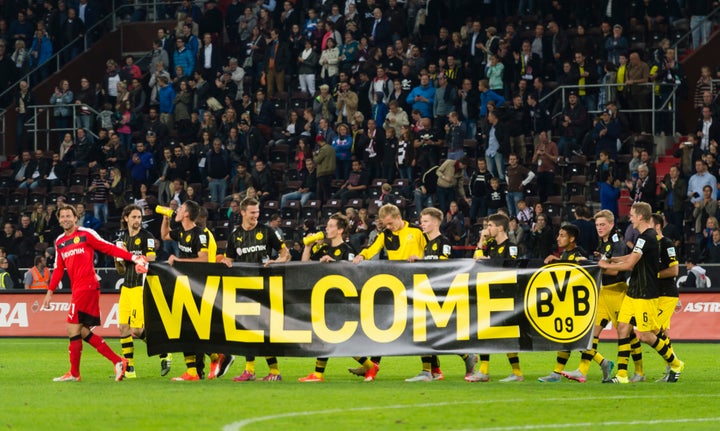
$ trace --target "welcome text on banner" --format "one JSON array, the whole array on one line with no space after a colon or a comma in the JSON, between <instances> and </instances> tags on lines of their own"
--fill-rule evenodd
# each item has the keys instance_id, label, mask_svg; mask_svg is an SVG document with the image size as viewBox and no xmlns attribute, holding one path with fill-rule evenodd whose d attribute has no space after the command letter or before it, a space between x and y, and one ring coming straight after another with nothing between
<instances>
[{"instance_id":1,"label":"welcome text on banner","mask_svg":"<svg viewBox=\"0 0 720 431\"><path fill-rule=\"evenodd\" d=\"M177 351L221 352L260 356L304 356L413 355L435 353L545 351L586 349L591 343L597 308L599 269L595 266L580 266L570 263L557 263L538 268L508 268L470 259L424 262L369 261L358 265L349 264L288 263L267 266L236 264L230 269L221 264L152 264L146 282L144 294L148 354Z\"/></svg>"}]
</instances>

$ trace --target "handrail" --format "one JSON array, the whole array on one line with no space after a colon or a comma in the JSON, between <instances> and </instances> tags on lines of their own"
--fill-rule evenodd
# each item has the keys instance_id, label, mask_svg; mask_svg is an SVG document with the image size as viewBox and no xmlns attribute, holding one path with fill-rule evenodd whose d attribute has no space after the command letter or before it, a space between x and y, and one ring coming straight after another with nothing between
<instances>
[{"instance_id":1,"label":"handrail","mask_svg":"<svg viewBox=\"0 0 720 431\"><path fill-rule=\"evenodd\" d=\"M679 57L678 50L678 46L686 41L692 35L693 31L705 23L701 22L694 27L690 27L686 34L676 41L672 46L675 52L675 59L677 62ZM720 6L718 6L707 15L705 19L710 20L720 13ZM687 18L691 20L691 16Z\"/></svg>"},{"instance_id":2,"label":"handrail","mask_svg":"<svg viewBox=\"0 0 720 431\"><path fill-rule=\"evenodd\" d=\"M25 74L0 94L0 101L15 91L20 81L29 81L30 77L53 62L55 63L55 68L53 73L57 73L63 66L61 63L62 55L82 38L84 45L84 50L88 50L88 35L92 34L92 32L111 21L111 31L117 30L118 24L116 20L118 12L129 7L142 6L152 6L154 13L152 22L156 22L158 2L164 7L172 6L181 4L181 2L176 2L164 3L160 0L155 0L148 2L136 2L130 5L125 4L115 7L115 0L113 0L113 12L108 14L102 18L96 23L85 31L84 35L79 36L56 52L47 60L41 65L39 65Z\"/></svg>"},{"instance_id":3,"label":"handrail","mask_svg":"<svg viewBox=\"0 0 720 431\"><path fill-rule=\"evenodd\" d=\"M634 85L641 86L647 86L651 87L650 93L651 105L649 109L628 109L621 107L623 113L653 113L663 109L670 104L673 110L677 107L677 91L679 84L648 82ZM561 93L561 106L563 110L567 100L566 91L592 88L613 87L627 87L628 83L604 83L600 84L568 85L559 86L552 90L537 102L541 103L555 96L557 92ZM655 92L656 85L664 87L672 86L673 88L667 98L661 102L658 109L658 101ZM676 133L677 127L675 116L673 116L672 125L672 133ZM656 126L656 120L654 115L652 115L652 133L655 134ZM599 110L592 110L587 113L597 113L602 112ZM557 112L552 115L553 119L561 113Z\"/></svg>"},{"instance_id":4,"label":"handrail","mask_svg":"<svg viewBox=\"0 0 720 431\"><path fill-rule=\"evenodd\" d=\"M37 138L41 132L45 132L45 150L47 151L51 149L50 136L53 131L62 133L69 132L73 134L73 138L76 138L77 126L76 128L78 114L77 111L78 104L73 103L71 104L53 104L31 105L26 108L33 110L33 114L30 119L25 125L35 126L27 129L25 133L32 133L36 147L41 141ZM70 128L56 128L50 127L52 108L67 108L71 110L72 121ZM83 105L91 111L93 119L100 113L90 105ZM41 128L37 126L42 119L39 114L45 114L44 121L45 127ZM93 138L99 137L90 130L86 130L86 133L90 134Z\"/></svg>"}]
</instances>

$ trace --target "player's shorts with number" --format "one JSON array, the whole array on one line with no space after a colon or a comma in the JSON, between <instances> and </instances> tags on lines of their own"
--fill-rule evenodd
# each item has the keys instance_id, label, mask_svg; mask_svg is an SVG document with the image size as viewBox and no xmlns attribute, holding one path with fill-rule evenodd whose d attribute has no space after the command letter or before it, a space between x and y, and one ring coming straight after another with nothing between
<instances>
[{"instance_id":1,"label":"player's shorts with number","mask_svg":"<svg viewBox=\"0 0 720 431\"><path fill-rule=\"evenodd\" d=\"M673 314L676 306L680 298L675 297L662 296L658 298L658 310L657 323L661 329L666 330L670 328L670 321Z\"/></svg>"},{"instance_id":2,"label":"player's shorts with number","mask_svg":"<svg viewBox=\"0 0 720 431\"><path fill-rule=\"evenodd\" d=\"M651 332L660 328L657 322L658 304L658 299L642 299L625 296L620 311L618 318L618 322L629 323L634 316L637 330L643 332Z\"/></svg>"},{"instance_id":3,"label":"player's shorts with number","mask_svg":"<svg viewBox=\"0 0 720 431\"><path fill-rule=\"evenodd\" d=\"M122 285L118 307L118 322L121 324L128 324L132 328L144 328L143 290L142 286L131 287L123 286Z\"/></svg>"},{"instance_id":4,"label":"player's shorts with number","mask_svg":"<svg viewBox=\"0 0 720 431\"><path fill-rule=\"evenodd\" d=\"M78 324L82 324L86 326L98 326L101 324L100 315L100 309L99 304L100 292L99 288L90 290L86 289L81 289L73 290L70 307L67 317L67 323Z\"/></svg>"},{"instance_id":5,"label":"player's shorts with number","mask_svg":"<svg viewBox=\"0 0 720 431\"><path fill-rule=\"evenodd\" d=\"M627 290L627 283L621 282L606 286L602 286L599 296L598 308L598 312L596 320L596 325L600 325L604 321L608 321L612 322L613 326L617 327L617 317Z\"/></svg>"}]
</instances>

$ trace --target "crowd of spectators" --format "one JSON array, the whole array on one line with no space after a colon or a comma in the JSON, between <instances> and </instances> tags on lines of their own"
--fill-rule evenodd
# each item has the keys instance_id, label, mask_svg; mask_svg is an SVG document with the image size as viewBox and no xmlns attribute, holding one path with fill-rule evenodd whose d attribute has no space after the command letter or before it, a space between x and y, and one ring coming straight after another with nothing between
<instances>
[{"instance_id":1,"label":"crowd of spectators","mask_svg":"<svg viewBox=\"0 0 720 431\"><path fill-rule=\"evenodd\" d=\"M183 2L178 7L162 4L157 13L177 21L177 27L158 30L156 39L148 43L149 60L138 65L134 56L107 60L104 81L94 84L84 77L75 83L61 78L50 98L56 128L76 128L76 133L63 134L56 150L36 152L17 126L19 152L1 180L6 237L0 242L15 264L31 267L38 243L51 243L58 228L51 211L61 201L83 206L81 222L113 237L120 211L127 202L142 204L150 227L160 219L153 212L155 205L175 206L190 198L204 205L220 242L239 220L238 202L248 195L260 199L264 218L279 223L290 241L319 227L332 211L347 211L353 221L350 240L358 247L373 237L373 217L382 203L397 203L412 222L423 207L433 204L447 214L445 232L455 245L473 244L485 216L502 210L513 218L512 232L527 257L546 257L560 222L586 220L592 209L609 208L619 216L618 199L623 188L631 201L650 201L682 235L685 226L705 223L714 212L695 203L702 167L717 178L718 103L712 82L696 96L699 113L698 127L678 150L678 165L658 187L653 168L654 150L649 119L674 112L622 112L627 109L648 109L652 98L669 94L665 87L684 86L687 80L667 39L675 38L677 21L686 18L700 23L714 2L665 0L576 2L570 1L317 1ZM7 1L0 24L2 79L22 74L17 57L27 55L30 66L86 29L104 7L87 0L74 4L46 0L39 9ZM27 82L20 84L15 100L20 119L35 102ZM710 230L692 235L694 244L709 244L717 236ZM570 86L565 100L551 90L559 85ZM134 7L129 19L144 20L144 8ZM25 55L18 51L22 41L31 47ZM680 191L677 177L693 187ZM11 57L16 71L4 70ZM708 39L703 26L698 42Z\"/></svg>"}]
</instances>

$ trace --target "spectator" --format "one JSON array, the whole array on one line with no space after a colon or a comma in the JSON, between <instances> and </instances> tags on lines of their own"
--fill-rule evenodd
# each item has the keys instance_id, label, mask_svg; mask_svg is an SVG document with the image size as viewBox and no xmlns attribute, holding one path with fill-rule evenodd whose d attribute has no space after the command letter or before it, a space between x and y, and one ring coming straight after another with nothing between
<instances>
[{"instance_id":1,"label":"spectator","mask_svg":"<svg viewBox=\"0 0 720 431\"><path fill-rule=\"evenodd\" d=\"M641 60L639 53L634 52L629 55L629 64L627 70L625 83L627 84L626 90L628 94L627 100L629 109L645 110L649 109L651 86L645 85L649 80L649 69L648 64ZM652 132L649 120L649 113L645 112L641 112L633 115L634 119L633 124L637 124L637 129L642 133Z\"/></svg>"},{"instance_id":2,"label":"spectator","mask_svg":"<svg viewBox=\"0 0 720 431\"><path fill-rule=\"evenodd\" d=\"M647 202L654 209L656 205L656 181L655 176L650 174L650 167L646 164L642 163L638 168L638 178L633 180L626 180L626 185L629 190L634 202Z\"/></svg>"},{"instance_id":3,"label":"spectator","mask_svg":"<svg viewBox=\"0 0 720 431\"><path fill-rule=\"evenodd\" d=\"M570 154L581 154L580 149L580 145L583 137L588 128L588 115L585 107L579 104L578 96L575 90L571 90L568 97L568 103L560 115L557 133L560 137L558 144L559 152L561 156L568 158Z\"/></svg>"},{"instance_id":4,"label":"spectator","mask_svg":"<svg viewBox=\"0 0 720 431\"><path fill-rule=\"evenodd\" d=\"M508 160L509 163L506 169L507 189L507 206L510 217L515 217L517 214L517 202L524 199L524 188L535 178L535 173L519 163L518 155L511 153Z\"/></svg>"},{"instance_id":5,"label":"spectator","mask_svg":"<svg viewBox=\"0 0 720 431\"><path fill-rule=\"evenodd\" d=\"M290 53L287 44L279 39L279 31L273 28L270 32L270 40L267 46L266 55L267 62L265 66L268 98L272 98L276 91L282 94L285 90L285 71L289 64L290 60Z\"/></svg>"},{"instance_id":6,"label":"spectator","mask_svg":"<svg viewBox=\"0 0 720 431\"><path fill-rule=\"evenodd\" d=\"M488 131L482 134L486 141L486 147L485 156L488 167L493 176L503 181L505 180L505 173L504 158L506 153L509 153L509 135L506 126L498 119L498 114L494 112L490 112L487 117L488 123Z\"/></svg>"},{"instance_id":7,"label":"spectator","mask_svg":"<svg viewBox=\"0 0 720 431\"><path fill-rule=\"evenodd\" d=\"M490 187L487 194L486 199L486 205L488 209L488 215L498 213L501 208L504 208L507 203L507 193L504 187L500 183L500 178L494 177L490 179Z\"/></svg>"},{"instance_id":8,"label":"spectator","mask_svg":"<svg viewBox=\"0 0 720 431\"><path fill-rule=\"evenodd\" d=\"M330 185L332 177L336 169L336 156L335 151L332 146L327 143L324 139L320 138L317 142L318 147L314 156L317 168L317 184L316 197L325 203L330 196L331 190Z\"/></svg>"},{"instance_id":9,"label":"spectator","mask_svg":"<svg viewBox=\"0 0 720 431\"><path fill-rule=\"evenodd\" d=\"M687 182L680 174L680 168L675 165L670 168L669 172L660 184L660 192L658 197L664 201L664 213L666 218L669 223L677 227L682 227L684 215L684 206L687 195Z\"/></svg>"},{"instance_id":10,"label":"spectator","mask_svg":"<svg viewBox=\"0 0 720 431\"><path fill-rule=\"evenodd\" d=\"M176 37L176 48L173 54L173 63L177 69L178 66L182 68L182 72L183 71L193 72L195 65L195 58L190 50L186 47L185 40L181 37Z\"/></svg>"},{"instance_id":11,"label":"spectator","mask_svg":"<svg viewBox=\"0 0 720 431\"><path fill-rule=\"evenodd\" d=\"M50 104L55 105L60 105L53 109L53 113L56 129L67 130L71 128L72 108L64 105L69 105L73 103L73 93L70 89L69 81L64 79L63 78L55 89L53 94L50 98Z\"/></svg>"},{"instance_id":12,"label":"spectator","mask_svg":"<svg viewBox=\"0 0 720 431\"><path fill-rule=\"evenodd\" d=\"M688 187L687 194L693 204L694 204L703 200L703 195L705 187L709 186L712 191L717 190L717 179L707 171L707 164L702 160L697 160L695 163L695 174L692 175L688 181Z\"/></svg>"},{"instance_id":13,"label":"spectator","mask_svg":"<svg viewBox=\"0 0 720 431\"><path fill-rule=\"evenodd\" d=\"M363 167L362 163L358 160L352 160L352 170L346 178L347 179L337 192L334 195L334 197L341 200L345 205L350 199L363 199L370 183L370 179L367 172Z\"/></svg>"},{"instance_id":14,"label":"spectator","mask_svg":"<svg viewBox=\"0 0 720 431\"><path fill-rule=\"evenodd\" d=\"M9 264L9 260L5 257L0 257L0 290L14 289L15 285L12 275L8 272Z\"/></svg>"},{"instance_id":15,"label":"spectator","mask_svg":"<svg viewBox=\"0 0 720 431\"><path fill-rule=\"evenodd\" d=\"M703 107L703 103L702 96L704 92L709 91L714 97L718 92L717 87L713 84L712 73L710 70L710 66L702 66L700 69L700 76L695 84L695 101L693 105L695 108L699 109Z\"/></svg>"},{"instance_id":16,"label":"spectator","mask_svg":"<svg viewBox=\"0 0 720 431\"><path fill-rule=\"evenodd\" d=\"M717 229L712 232L712 239L709 244L708 255L705 261L708 263L720 263L720 230Z\"/></svg>"},{"instance_id":17,"label":"spectator","mask_svg":"<svg viewBox=\"0 0 720 431\"><path fill-rule=\"evenodd\" d=\"M406 100L413 110L418 109L423 117L431 117L432 115L436 89L430 84L430 79L428 74L422 74L420 78L420 85L412 89L412 90L408 95Z\"/></svg>"},{"instance_id":18,"label":"spectator","mask_svg":"<svg viewBox=\"0 0 720 431\"><path fill-rule=\"evenodd\" d=\"M94 217L98 219L103 223L107 222L108 218L108 201L111 185L110 178L108 178L108 173L106 167L100 167L98 170L98 176L93 179L88 188L89 196L90 194L88 201L93 204Z\"/></svg>"},{"instance_id":19,"label":"spectator","mask_svg":"<svg viewBox=\"0 0 720 431\"><path fill-rule=\"evenodd\" d=\"M46 265L45 257L41 256L35 256L33 266L25 273L24 282L25 289L47 289L49 284L50 276L50 272Z\"/></svg>"},{"instance_id":20,"label":"spectator","mask_svg":"<svg viewBox=\"0 0 720 431\"><path fill-rule=\"evenodd\" d=\"M718 202L713 196L714 189L708 185L703 186L703 193L701 198L693 202L694 207L692 215L695 222L694 227L696 238L696 258L700 259L707 247L708 239L710 236L706 228L714 229L718 229L717 219L715 217L718 207ZM713 219L711 223L709 219Z\"/></svg>"},{"instance_id":21,"label":"spectator","mask_svg":"<svg viewBox=\"0 0 720 431\"><path fill-rule=\"evenodd\" d=\"M457 160L448 159L440 165L437 171L437 186L438 208L445 213L448 212L451 201L460 200L465 200L464 181L465 170L468 163L467 158L463 157Z\"/></svg>"},{"instance_id":22,"label":"spectator","mask_svg":"<svg viewBox=\"0 0 720 431\"><path fill-rule=\"evenodd\" d=\"M315 94L315 79L316 69L319 59L317 53L313 50L311 41L307 40L307 38L304 42L304 49L297 58L298 68L298 73L301 91L307 93L311 96Z\"/></svg>"},{"instance_id":23,"label":"spectator","mask_svg":"<svg viewBox=\"0 0 720 431\"><path fill-rule=\"evenodd\" d=\"M262 159L255 160L255 168L252 174L252 179L253 185L257 192L257 199L263 203L276 198L275 182L270 170Z\"/></svg>"},{"instance_id":24,"label":"spectator","mask_svg":"<svg viewBox=\"0 0 720 431\"><path fill-rule=\"evenodd\" d=\"M547 216L543 213L536 213L536 222L531 228L528 242L529 258L543 258L548 256L554 252L555 245L553 229L548 221Z\"/></svg>"},{"instance_id":25,"label":"spectator","mask_svg":"<svg viewBox=\"0 0 720 431\"><path fill-rule=\"evenodd\" d=\"M83 203L78 203L76 206L78 219L76 224L81 227L89 228L95 230L99 229L102 225L102 222L86 211L86 205Z\"/></svg>"},{"instance_id":26,"label":"spectator","mask_svg":"<svg viewBox=\"0 0 720 431\"><path fill-rule=\"evenodd\" d=\"M695 129L695 133L698 139L699 147L703 154L705 154L710 150L711 146L717 146L720 141L720 121L713 118L712 111L710 106L703 106L701 109L701 115L698 121Z\"/></svg>"},{"instance_id":27,"label":"spectator","mask_svg":"<svg viewBox=\"0 0 720 431\"><path fill-rule=\"evenodd\" d=\"M696 50L707 42L709 38L712 26L712 21L708 19L709 12L716 6L715 2L709 2L706 0L687 0L687 12L690 17L690 26L692 33L693 50Z\"/></svg>"},{"instance_id":28,"label":"spectator","mask_svg":"<svg viewBox=\"0 0 720 431\"><path fill-rule=\"evenodd\" d=\"M136 145L136 150L132 157L126 164L126 168L130 173L130 177L132 181L134 193L138 193L140 188L140 184L148 185L150 180L150 176L154 167L154 158L152 153L146 151L144 142L138 142Z\"/></svg>"}]
</instances>

